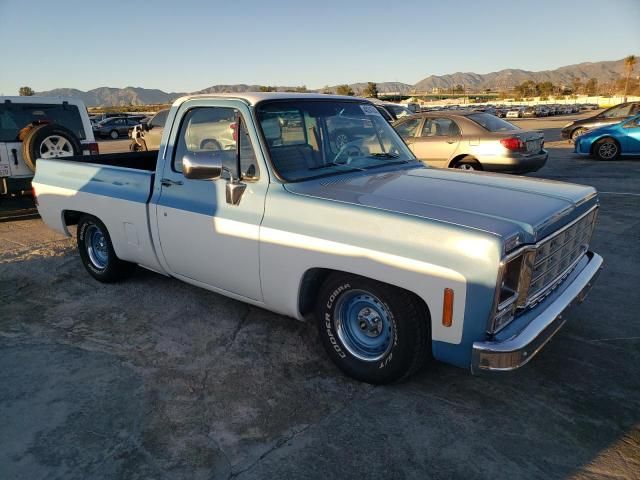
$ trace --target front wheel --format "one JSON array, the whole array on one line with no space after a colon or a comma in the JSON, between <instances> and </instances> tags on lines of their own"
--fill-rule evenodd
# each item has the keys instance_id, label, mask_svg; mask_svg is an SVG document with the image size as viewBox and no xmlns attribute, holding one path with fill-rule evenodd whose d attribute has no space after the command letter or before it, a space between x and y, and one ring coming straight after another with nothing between
<instances>
[{"instance_id":1,"label":"front wheel","mask_svg":"<svg viewBox=\"0 0 640 480\"><path fill-rule=\"evenodd\" d=\"M336 273L330 275L321 288L316 309L319 325L320 337L329 356L336 365L348 375L358 380L373 384L386 384L411 375L423 365L430 352L430 337L429 316L426 307L413 294L395 287L354 275Z\"/></svg>"},{"instance_id":2,"label":"front wheel","mask_svg":"<svg viewBox=\"0 0 640 480\"><path fill-rule=\"evenodd\" d=\"M598 141L595 145L593 151L596 157L600 160L613 160L619 155L620 151L619 145L614 139L610 138L605 138Z\"/></svg>"},{"instance_id":3,"label":"front wheel","mask_svg":"<svg viewBox=\"0 0 640 480\"><path fill-rule=\"evenodd\" d=\"M110 137L114 140L119 138L119 134L117 130L112 130L110 133Z\"/></svg>"},{"instance_id":4,"label":"front wheel","mask_svg":"<svg viewBox=\"0 0 640 480\"><path fill-rule=\"evenodd\" d=\"M77 244L79 253L82 261L88 273L96 279L102 282L109 283L116 282L128 277L132 274L135 268L135 264L120 260L116 255L108 232L104 224L96 217L89 215L85 215L79 221L77 228Z\"/></svg>"},{"instance_id":5,"label":"front wheel","mask_svg":"<svg viewBox=\"0 0 640 480\"><path fill-rule=\"evenodd\" d=\"M571 135L571 141L575 142L577 138L578 137L586 132L587 129L585 128L578 128L574 130Z\"/></svg>"}]
</instances>

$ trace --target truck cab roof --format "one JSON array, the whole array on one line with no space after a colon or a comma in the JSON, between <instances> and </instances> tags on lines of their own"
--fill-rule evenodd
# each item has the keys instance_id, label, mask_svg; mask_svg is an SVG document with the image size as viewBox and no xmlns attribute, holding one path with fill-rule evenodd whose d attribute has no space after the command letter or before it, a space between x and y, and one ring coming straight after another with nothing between
<instances>
[{"instance_id":1,"label":"truck cab roof","mask_svg":"<svg viewBox=\"0 0 640 480\"><path fill-rule=\"evenodd\" d=\"M180 97L174 102L174 106L179 105L189 100L198 99L239 99L253 106L263 101L270 100L344 100L368 102L368 100L360 97L335 95L314 93L278 92L243 92L241 93L223 93L205 94L191 95Z\"/></svg>"}]
</instances>

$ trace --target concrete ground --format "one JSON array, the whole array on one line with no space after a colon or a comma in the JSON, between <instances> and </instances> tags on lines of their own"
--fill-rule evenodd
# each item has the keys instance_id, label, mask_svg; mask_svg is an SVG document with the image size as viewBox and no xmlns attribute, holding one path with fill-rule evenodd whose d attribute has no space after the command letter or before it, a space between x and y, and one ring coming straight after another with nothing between
<instances>
[{"instance_id":1,"label":"concrete ground","mask_svg":"<svg viewBox=\"0 0 640 480\"><path fill-rule=\"evenodd\" d=\"M532 362L514 373L474 377L459 368L433 363L405 383L377 388L347 379L329 361L319 343L314 325L302 323L142 270L126 283L105 286L93 280L82 268L73 242L48 231L39 220L0 223L0 479L62 478L67 479L170 479L361 478L373 479L482 478L527 479L570 478L640 478L640 300L635 294L640 277L640 160L605 162L575 158L565 142L553 142L553 131L563 124L527 120L546 132L551 155L548 165L534 176L592 184L602 192L599 224L591 247L605 257L606 267L586 302L568 312L569 322Z\"/></svg>"}]
</instances>

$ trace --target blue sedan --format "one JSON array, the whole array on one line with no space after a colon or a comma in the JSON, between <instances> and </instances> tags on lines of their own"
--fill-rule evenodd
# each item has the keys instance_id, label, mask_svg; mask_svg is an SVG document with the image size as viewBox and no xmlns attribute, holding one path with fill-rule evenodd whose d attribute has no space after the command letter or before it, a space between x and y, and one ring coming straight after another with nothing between
<instances>
[{"instance_id":1,"label":"blue sedan","mask_svg":"<svg viewBox=\"0 0 640 480\"><path fill-rule=\"evenodd\" d=\"M629 119L616 124L605 126L589 130L575 140L575 153L588 156L591 155L601 160L612 160L620 156L640 156L640 114Z\"/></svg>"}]
</instances>

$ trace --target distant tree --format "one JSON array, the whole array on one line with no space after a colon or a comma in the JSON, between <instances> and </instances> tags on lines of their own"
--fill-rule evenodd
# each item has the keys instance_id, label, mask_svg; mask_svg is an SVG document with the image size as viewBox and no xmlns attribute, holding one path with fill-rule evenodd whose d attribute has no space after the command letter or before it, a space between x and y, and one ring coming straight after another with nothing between
<instances>
[{"instance_id":1,"label":"distant tree","mask_svg":"<svg viewBox=\"0 0 640 480\"><path fill-rule=\"evenodd\" d=\"M326 85L322 88L321 93L324 94L332 94L332 92L331 88L327 85Z\"/></svg>"},{"instance_id":2,"label":"distant tree","mask_svg":"<svg viewBox=\"0 0 640 480\"><path fill-rule=\"evenodd\" d=\"M533 97L539 95L539 89L538 84L530 80L529 80L520 84L515 87L516 94L521 97Z\"/></svg>"},{"instance_id":3,"label":"distant tree","mask_svg":"<svg viewBox=\"0 0 640 480\"><path fill-rule=\"evenodd\" d=\"M630 78L637 62L637 57L634 55L630 55L624 59L624 64L626 75L625 87L624 92L624 102L627 102L627 97Z\"/></svg>"},{"instance_id":4,"label":"distant tree","mask_svg":"<svg viewBox=\"0 0 640 480\"><path fill-rule=\"evenodd\" d=\"M548 97L549 95L553 94L555 87L552 82L548 81L544 81L546 82L537 83L536 85L539 95Z\"/></svg>"},{"instance_id":5,"label":"distant tree","mask_svg":"<svg viewBox=\"0 0 640 480\"><path fill-rule=\"evenodd\" d=\"M378 98L378 96L379 92L377 87L377 83L373 82L368 82L367 86L365 88L363 93L364 97L371 98Z\"/></svg>"},{"instance_id":6,"label":"distant tree","mask_svg":"<svg viewBox=\"0 0 640 480\"><path fill-rule=\"evenodd\" d=\"M355 94L351 87L347 84L343 84L336 87L336 93L339 95L354 96Z\"/></svg>"},{"instance_id":7,"label":"distant tree","mask_svg":"<svg viewBox=\"0 0 640 480\"><path fill-rule=\"evenodd\" d=\"M31 87L25 86L19 88L19 95L22 96L31 96L35 95L35 94L34 90Z\"/></svg>"},{"instance_id":8,"label":"distant tree","mask_svg":"<svg viewBox=\"0 0 640 480\"><path fill-rule=\"evenodd\" d=\"M460 84L456 84L452 89L452 93L455 94L459 94L464 93L464 86Z\"/></svg>"},{"instance_id":9,"label":"distant tree","mask_svg":"<svg viewBox=\"0 0 640 480\"><path fill-rule=\"evenodd\" d=\"M260 86L259 88L260 92L272 92L277 91L277 88L272 86Z\"/></svg>"},{"instance_id":10,"label":"distant tree","mask_svg":"<svg viewBox=\"0 0 640 480\"><path fill-rule=\"evenodd\" d=\"M572 81L572 93L575 95L579 94L582 89L584 85L581 79L577 77L574 77Z\"/></svg>"},{"instance_id":11,"label":"distant tree","mask_svg":"<svg viewBox=\"0 0 640 480\"><path fill-rule=\"evenodd\" d=\"M306 85L303 85L299 87L296 87L295 91L299 93L304 93L308 91Z\"/></svg>"},{"instance_id":12,"label":"distant tree","mask_svg":"<svg viewBox=\"0 0 640 480\"><path fill-rule=\"evenodd\" d=\"M597 95L598 91L598 81L596 78L592 78L587 81L587 82L585 86L585 93L589 96L593 96Z\"/></svg>"}]
</instances>

